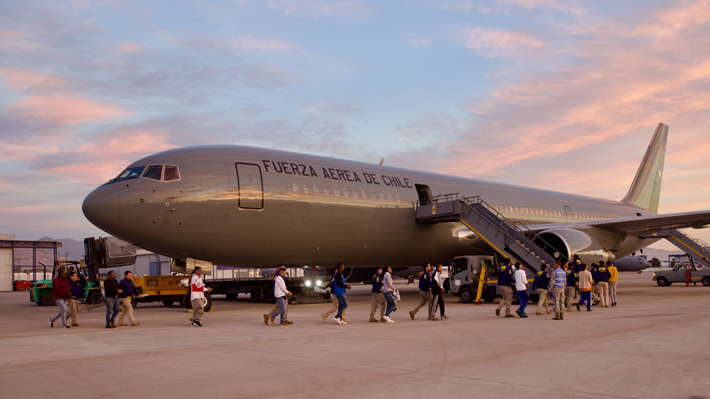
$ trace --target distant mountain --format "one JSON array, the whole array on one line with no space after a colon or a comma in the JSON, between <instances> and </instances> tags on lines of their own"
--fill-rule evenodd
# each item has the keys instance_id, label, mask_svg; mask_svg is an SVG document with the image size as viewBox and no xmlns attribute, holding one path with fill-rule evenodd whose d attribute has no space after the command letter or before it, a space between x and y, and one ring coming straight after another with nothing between
<instances>
[{"instance_id":1,"label":"distant mountain","mask_svg":"<svg viewBox=\"0 0 710 399\"><path fill-rule=\"evenodd\" d=\"M83 260L84 252L84 245L83 241L78 241L70 238L54 239L50 237L42 237L37 241L59 241L62 245L58 250L58 258L61 260L65 259L72 261L78 261Z\"/></svg>"}]
</instances>

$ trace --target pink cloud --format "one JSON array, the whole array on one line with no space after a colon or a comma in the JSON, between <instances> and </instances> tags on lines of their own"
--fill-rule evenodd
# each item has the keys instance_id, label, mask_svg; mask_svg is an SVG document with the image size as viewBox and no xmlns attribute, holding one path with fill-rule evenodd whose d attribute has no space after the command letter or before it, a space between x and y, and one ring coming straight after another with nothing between
<instances>
[{"instance_id":1,"label":"pink cloud","mask_svg":"<svg viewBox=\"0 0 710 399\"><path fill-rule=\"evenodd\" d=\"M581 8L573 6L570 1L566 0L559 1L555 0L497 0L498 2L509 3L513 3L524 8L530 9L537 7L542 7L566 12L572 14L583 14L587 11Z\"/></svg>"},{"instance_id":2,"label":"pink cloud","mask_svg":"<svg viewBox=\"0 0 710 399\"><path fill-rule=\"evenodd\" d=\"M16 109L19 115L25 118L37 119L47 124L61 125L114 121L131 115L121 108L118 104L86 98L60 94L39 94L27 96L15 104L11 108Z\"/></svg>"},{"instance_id":3,"label":"pink cloud","mask_svg":"<svg viewBox=\"0 0 710 399\"><path fill-rule=\"evenodd\" d=\"M144 43L136 42L130 42L126 43L123 43L117 46L117 50L121 52L128 53L133 53L138 52L142 50L144 46Z\"/></svg>"},{"instance_id":4,"label":"pink cloud","mask_svg":"<svg viewBox=\"0 0 710 399\"><path fill-rule=\"evenodd\" d=\"M32 90L33 91L41 91L55 88L61 86L65 83L63 79L53 76L46 75L34 72L35 71L12 68L4 68L0 67L0 77L2 77L8 81L8 85L15 90L20 91Z\"/></svg>"},{"instance_id":5,"label":"pink cloud","mask_svg":"<svg viewBox=\"0 0 710 399\"><path fill-rule=\"evenodd\" d=\"M27 31L21 30L4 30L0 29L0 50L15 51L30 51L37 50L40 46L35 42L30 39L30 35Z\"/></svg>"},{"instance_id":6,"label":"pink cloud","mask_svg":"<svg viewBox=\"0 0 710 399\"><path fill-rule=\"evenodd\" d=\"M474 28L462 30L459 35L459 41L464 47L475 50L482 55L493 57L510 56L523 54L532 55L545 45L540 39L531 35L519 32Z\"/></svg>"},{"instance_id":7,"label":"pink cloud","mask_svg":"<svg viewBox=\"0 0 710 399\"><path fill-rule=\"evenodd\" d=\"M253 51L257 50L266 51L278 51L291 50L295 48L293 44L267 38L255 37L242 37L232 42L232 45L244 51Z\"/></svg>"}]
</instances>

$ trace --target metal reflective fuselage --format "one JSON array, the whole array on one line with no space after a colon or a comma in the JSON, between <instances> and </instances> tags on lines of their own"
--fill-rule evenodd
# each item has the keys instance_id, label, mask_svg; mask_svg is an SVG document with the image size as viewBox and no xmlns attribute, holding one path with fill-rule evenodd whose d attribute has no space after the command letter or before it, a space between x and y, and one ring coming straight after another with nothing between
<instances>
[{"instance_id":1,"label":"metal reflective fuselage","mask_svg":"<svg viewBox=\"0 0 710 399\"><path fill-rule=\"evenodd\" d=\"M640 257L634 256L629 256L624 258L616 260L614 264L617 268L619 272L625 272L636 271L636 272L652 267L651 263L644 259Z\"/></svg>"},{"instance_id":2,"label":"metal reflective fuselage","mask_svg":"<svg viewBox=\"0 0 710 399\"><path fill-rule=\"evenodd\" d=\"M242 146L207 146L176 149L149 156L133 163L129 167L156 164L178 165L181 177L178 181L163 182L146 178L112 181L94 190L86 199L83 206L86 217L95 225L108 233L151 251L176 258L198 258L222 265L253 267L269 267L280 262L290 265L331 265L341 261L350 267L386 265L410 266L428 262L445 264L456 255L490 254L489 248L459 223L421 224L415 222L415 207L418 200L415 184L427 185L433 194L458 193L465 196L480 196L490 204L500 204L518 211L501 210L506 217L528 224L573 222L599 216L607 218L634 217L638 213L649 216L649 211L619 202L460 178L350 161ZM618 257L623 257L656 241L620 235L590 227L582 230L595 237ZM263 209L247 209L239 206L253 202L255 193L246 191L246 176L242 176L242 193L236 167L237 163L256 165L263 181Z\"/></svg>"}]
</instances>

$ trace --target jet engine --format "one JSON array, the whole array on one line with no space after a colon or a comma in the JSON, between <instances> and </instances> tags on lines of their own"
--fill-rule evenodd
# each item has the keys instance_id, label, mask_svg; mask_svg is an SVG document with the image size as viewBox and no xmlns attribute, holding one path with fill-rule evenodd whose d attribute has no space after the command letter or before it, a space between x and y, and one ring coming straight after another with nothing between
<instances>
[{"instance_id":1,"label":"jet engine","mask_svg":"<svg viewBox=\"0 0 710 399\"><path fill-rule=\"evenodd\" d=\"M591 236L584 232L571 229L549 229L538 234L535 242L547 252L554 255L554 252L558 252L568 259L572 259L573 254L578 254L583 263L590 265L593 263L597 263L602 260L607 261L614 261L615 255L602 246L596 238Z\"/></svg>"}]
</instances>

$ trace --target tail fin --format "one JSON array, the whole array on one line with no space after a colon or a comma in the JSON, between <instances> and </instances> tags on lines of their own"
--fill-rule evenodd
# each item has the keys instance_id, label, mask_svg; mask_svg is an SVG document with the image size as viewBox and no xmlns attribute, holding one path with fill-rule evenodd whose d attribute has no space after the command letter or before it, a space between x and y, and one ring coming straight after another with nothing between
<instances>
[{"instance_id":1,"label":"tail fin","mask_svg":"<svg viewBox=\"0 0 710 399\"><path fill-rule=\"evenodd\" d=\"M668 126L660 122L657 128L631 186L627 194L622 201L648 210L656 214L658 213L661 186L668 132Z\"/></svg>"}]
</instances>

